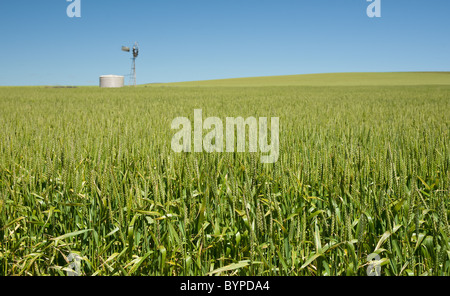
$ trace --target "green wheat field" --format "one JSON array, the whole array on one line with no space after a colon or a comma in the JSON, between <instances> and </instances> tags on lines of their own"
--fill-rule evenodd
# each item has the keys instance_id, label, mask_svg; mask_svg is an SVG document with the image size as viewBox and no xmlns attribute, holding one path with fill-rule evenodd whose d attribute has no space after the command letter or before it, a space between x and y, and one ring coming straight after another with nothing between
<instances>
[{"instance_id":1,"label":"green wheat field","mask_svg":"<svg viewBox=\"0 0 450 296\"><path fill-rule=\"evenodd\" d=\"M450 73L357 73L304 75L205 81L167 84L151 84L119 89L30 87L0 87L0 275L66 275L73 270L70 258L74 253L81 258L79 273L85 276L125 275L174 276L194 275L287 276L366 276L372 258L376 258L382 276L450 275L449 211L450 169ZM275 164L261 164L258 153L174 153L170 146L175 131L170 128L173 119L180 116L193 119L194 109L203 109L203 117L280 117L280 158Z\"/></svg>"}]
</instances>

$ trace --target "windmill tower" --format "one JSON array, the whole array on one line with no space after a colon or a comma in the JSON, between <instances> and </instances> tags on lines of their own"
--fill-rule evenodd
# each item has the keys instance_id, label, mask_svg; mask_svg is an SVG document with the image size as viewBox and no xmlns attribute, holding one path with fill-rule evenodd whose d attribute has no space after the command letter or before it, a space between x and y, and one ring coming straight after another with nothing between
<instances>
[{"instance_id":1,"label":"windmill tower","mask_svg":"<svg viewBox=\"0 0 450 296\"><path fill-rule=\"evenodd\" d=\"M130 85L132 85L136 86L136 58L138 57L139 53L139 47L138 42L135 42L135 43L132 49L132 56L133 54L132 61L131 72L129 76L130 76ZM130 52L130 48L125 46L122 46L122 51L129 52Z\"/></svg>"}]
</instances>

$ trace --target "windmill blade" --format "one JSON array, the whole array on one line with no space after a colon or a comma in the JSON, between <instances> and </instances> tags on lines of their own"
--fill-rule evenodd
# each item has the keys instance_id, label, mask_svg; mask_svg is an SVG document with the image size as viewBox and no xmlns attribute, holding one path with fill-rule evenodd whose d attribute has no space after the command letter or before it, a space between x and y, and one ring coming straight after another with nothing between
<instances>
[{"instance_id":1,"label":"windmill blade","mask_svg":"<svg viewBox=\"0 0 450 296\"><path fill-rule=\"evenodd\" d=\"M136 41L133 47L133 57L136 58L138 57L139 53L139 46L137 42Z\"/></svg>"}]
</instances>

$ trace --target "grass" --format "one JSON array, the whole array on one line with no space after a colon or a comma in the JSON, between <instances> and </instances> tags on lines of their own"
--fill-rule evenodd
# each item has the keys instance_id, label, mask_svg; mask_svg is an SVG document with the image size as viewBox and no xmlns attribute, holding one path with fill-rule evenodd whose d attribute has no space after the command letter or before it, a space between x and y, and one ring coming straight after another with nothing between
<instances>
[{"instance_id":1,"label":"grass","mask_svg":"<svg viewBox=\"0 0 450 296\"><path fill-rule=\"evenodd\" d=\"M135 88L111 89L86 88L56 89L40 87L0 87L0 275L66 275L70 268L69 255L75 253L82 258L81 275L367 275L369 254L379 254L382 275L450 275L449 215L450 163L449 139L450 117L450 75L443 73L363 74L358 82L357 74L326 75L323 83L318 76L282 78L258 78L196 83L155 85ZM170 122L177 116L192 117L195 108L202 108L204 117L275 116L280 117L280 160L275 164L261 164L257 153L173 153L170 148L171 137Z\"/></svg>"},{"instance_id":2,"label":"grass","mask_svg":"<svg viewBox=\"0 0 450 296\"><path fill-rule=\"evenodd\" d=\"M190 87L194 86L203 87L250 87L273 86L390 86L429 85L450 85L450 72L393 72L391 73L337 73L315 74L300 75L278 76L263 77L241 78L214 80L185 82L160 84L153 84L156 86L179 86Z\"/></svg>"}]
</instances>

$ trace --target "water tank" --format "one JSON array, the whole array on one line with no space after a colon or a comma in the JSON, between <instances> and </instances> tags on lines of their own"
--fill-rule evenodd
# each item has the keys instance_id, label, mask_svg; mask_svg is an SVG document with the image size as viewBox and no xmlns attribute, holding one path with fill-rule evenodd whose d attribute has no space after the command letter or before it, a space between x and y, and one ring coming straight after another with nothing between
<instances>
[{"instance_id":1,"label":"water tank","mask_svg":"<svg viewBox=\"0 0 450 296\"><path fill-rule=\"evenodd\" d=\"M112 75L102 75L104 76L100 76L100 87L105 88L119 88L124 86L124 76Z\"/></svg>"}]
</instances>

